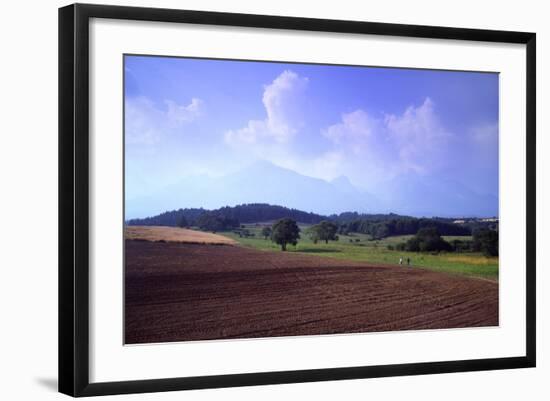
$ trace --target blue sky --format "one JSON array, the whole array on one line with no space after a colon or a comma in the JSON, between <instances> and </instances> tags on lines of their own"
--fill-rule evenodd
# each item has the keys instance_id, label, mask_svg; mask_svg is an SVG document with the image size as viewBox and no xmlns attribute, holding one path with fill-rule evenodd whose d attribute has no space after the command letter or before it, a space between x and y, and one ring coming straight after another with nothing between
<instances>
[{"instance_id":1,"label":"blue sky","mask_svg":"<svg viewBox=\"0 0 550 401\"><path fill-rule=\"evenodd\" d=\"M391 182L411 176L448 183L449 189L465 187L477 193L498 196L498 74L486 73L276 63L156 57L125 56L125 125L126 199L143 196L191 175L222 176L242 169L258 160L265 160L307 176L331 180L343 175L356 187L376 194Z\"/></svg>"}]
</instances>

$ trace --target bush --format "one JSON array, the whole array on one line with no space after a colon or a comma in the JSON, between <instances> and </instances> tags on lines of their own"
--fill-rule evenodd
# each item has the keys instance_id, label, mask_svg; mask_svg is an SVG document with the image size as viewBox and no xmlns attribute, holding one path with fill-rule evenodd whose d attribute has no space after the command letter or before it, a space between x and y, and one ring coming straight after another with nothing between
<instances>
[{"instance_id":1,"label":"bush","mask_svg":"<svg viewBox=\"0 0 550 401\"><path fill-rule=\"evenodd\" d=\"M416 235L408 240L405 245L405 250L412 252L431 252L450 251L452 250L452 246L440 236L436 227L427 227L419 230Z\"/></svg>"},{"instance_id":2,"label":"bush","mask_svg":"<svg viewBox=\"0 0 550 401\"><path fill-rule=\"evenodd\" d=\"M499 256L499 236L498 231L487 229L480 229L473 232L472 250L482 252L486 256Z\"/></svg>"}]
</instances>

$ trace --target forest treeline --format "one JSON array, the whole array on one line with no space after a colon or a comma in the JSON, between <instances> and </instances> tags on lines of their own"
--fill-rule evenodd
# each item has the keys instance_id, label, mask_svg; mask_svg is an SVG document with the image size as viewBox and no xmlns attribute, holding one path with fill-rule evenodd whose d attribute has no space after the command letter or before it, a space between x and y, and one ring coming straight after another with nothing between
<instances>
[{"instance_id":1,"label":"forest treeline","mask_svg":"<svg viewBox=\"0 0 550 401\"><path fill-rule=\"evenodd\" d=\"M217 231L228 230L243 224L266 222L277 220L283 218L290 218L300 223L309 224L315 224L327 218L321 215L275 205L255 203L253 204L244 204L231 207L228 206L213 210L199 209L194 208L188 209L179 209L162 213L156 216L139 219L132 219L127 222L128 225L148 225L181 226L184 219L187 225L208 229L210 227L215 225L220 226Z\"/></svg>"},{"instance_id":2,"label":"forest treeline","mask_svg":"<svg viewBox=\"0 0 550 401\"><path fill-rule=\"evenodd\" d=\"M377 239L381 239L390 236L416 234L420 229L427 228L437 228L440 235L451 236L458 236L471 235L473 228L466 224L456 224L451 221L446 221L436 218L418 218L394 215L373 218L360 216L355 219L349 220L338 217L331 219L339 224L339 234L346 234L353 232L368 234Z\"/></svg>"},{"instance_id":3,"label":"forest treeline","mask_svg":"<svg viewBox=\"0 0 550 401\"><path fill-rule=\"evenodd\" d=\"M228 206L213 210L208 210L201 208L190 208L168 211L155 216L127 221L128 225L192 226L211 231L218 231L231 230L243 224L270 222L284 218L288 218L303 224L317 224L323 221L330 221L338 225L337 234L345 234L353 232L371 235L375 239L381 239L389 236L417 234L422 228L436 228L440 235L449 236L458 236L471 235L475 230L482 229L498 230L498 223L481 221L480 219L464 219L463 223L459 224L454 223L454 219L437 217L431 218L419 218L394 214L362 214L354 212L347 212L336 215L324 216L317 214L270 204L255 203L238 205L232 207Z\"/></svg>"}]
</instances>

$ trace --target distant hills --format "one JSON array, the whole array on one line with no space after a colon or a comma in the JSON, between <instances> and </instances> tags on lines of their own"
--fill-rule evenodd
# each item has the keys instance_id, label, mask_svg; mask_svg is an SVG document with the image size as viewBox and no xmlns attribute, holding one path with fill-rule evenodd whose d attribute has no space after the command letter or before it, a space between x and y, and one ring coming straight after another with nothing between
<instances>
[{"instance_id":1,"label":"distant hills","mask_svg":"<svg viewBox=\"0 0 550 401\"><path fill-rule=\"evenodd\" d=\"M260 204L283 205L289 208L321 215L337 214L349 211L361 213L386 213L391 212L416 216L498 216L498 197L485 194L478 194L455 182L442 182L433 178L414 174L403 175L388 182L378 188L375 195L355 187L345 175L330 181L306 176L289 169L283 168L266 161L258 161L239 171L220 177L212 177L200 175L182 177L180 181L149 195L126 200L125 213L127 219L157 215L168 210L177 210L181 208L198 209L212 209L243 204Z\"/></svg>"},{"instance_id":2,"label":"distant hills","mask_svg":"<svg viewBox=\"0 0 550 401\"><path fill-rule=\"evenodd\" d=\"M148 225L175 226L180 225L183 220L186 226L196 226L209 231L224 231L236 229L242 224L253 223L259 223L268 224L282 218L291 218L299 223L316 224L324 220L330 220L336 223L340 234L355 232L369 234L374 238L382 238L394 235L416 234L419 229L426 227L435 227L441 235L470 235L476 228L489 228L498 230L498 219L466 219L458 221L446 218L418 218L393 214L361 214L354 212L348 212L326 216L270 204L243 204L231 207L224 207L212 210L200 209L178 209L142 219L132 219L127 221L127 225Z\"/></svg>"},{"instance_id":3,"label":"distant hills","mask_svg":"<svg viewBox=\"0 0 550 401\"><path fill-rule=\"evenodd\" d=\"M244 204L231 207L223 207L215 210L195 209L181 209L164 212L158 215L140 219L132 219L127 222L130 225L155 225L174 226L178 225L182 215L190 225L195 225L203 215L210 214L223 217L244 224L248 223L269 222L284 218L291 218L300 223L315 224L323 220L329 219L328 217L275 205L263 204Z\"/></svg>"},{"instance_id":4,"label":"distant hills","mask_svg":"<svg viewBox=\"0 0 550 401\"><path fill-rule=\"evenodd\" d=\"M198 208L215 209L229 205L260 203L280 205L319 214L331 214L351 210L361 212L380 209L380 202L372 195L353 186L346 177L341 177L331 182L302 175L288 169L282 168L261 160L240 171L221 177L195 176L184 177L178 183L165 188L147 197L134 198L126 201L126 218L143 217L181 208Z\"/></svg>"}]
</instances>

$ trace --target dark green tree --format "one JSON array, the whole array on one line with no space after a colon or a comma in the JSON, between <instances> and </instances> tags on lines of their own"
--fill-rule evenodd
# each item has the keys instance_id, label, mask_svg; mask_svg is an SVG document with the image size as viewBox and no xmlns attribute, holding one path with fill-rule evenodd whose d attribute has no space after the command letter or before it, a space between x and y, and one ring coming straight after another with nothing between
<instances>
[{"instance_id":1,"label":"dark green tree","mask_svg":"<svg viewBox=\"0 0 550 401\"><path fill-rule=\"evenodd\" d=\"M454 252L459 252L462 248L463 244L464 243L460 240L455 239L450 242L450 243Z\"/></svg>"},{"instance_id":2,"label":"dark green tree","mask_svg":"<svg viewBox=\"0 0 550 401\"><path fill-rule=\"evenodd\" d=\"M376 226L375 225L374 231L372 234L374 238L378 239L382 239L390 235L391 233L390 228L387 223L382 223Z\"/></svg>"},{"instance_id":3,"label":"dark green tree","mask_svg":"<svg viewBox=\"0 0 550 401\"><path fill-rule=\"evenodd\" d=\"M233 229L239 227L239 223L236 219L229 217L224 216L221 214L213 212L205 212L197 219L196 223L201 230L214 232L219 231L225 231Z\"/></svg>"},{"instance_id":4,"label":"dark green tree","mask_svg":"<svg viewBox=\"0 0 550 401\"><path fill-rule=\"evenodd\" d=\"M333 240L333 241L337 240L338 225L330 221L324 220L318 224L311 227L310 230L312 233L314 242L316 242L315 239L322 240L327 244L329 240Z\"/></svg>"},{"instance_id":5,"label":"dark green tree","mask_svg":"<svg viewBox=\"0 0 550 401\"><path fill-rule=\"evenodd\" d=\"M319 236L317 230L314 229L314 226L311 227L306 230L307 237L308 236L314 244L317 244L319 240Z\"/></svg>"},{"instance_id":6,"label":"dark green tree","mask_svg":"<svg viewBox=\"0 0 550 401\"><path fill-rule=\"evenodd\" d=\"M274 223L272 227L271 239L273 241L281 246L282 251L286 251L287 244L296 245L298 240L301 236L299 234L300 230L296 222L289 218L283 218Z\"/></svg>"},{"instance_id":7,"label":"dark green tree","mask_svg":"<svg viewBox=\"0 0 550 401\"><path fill-rule=\"evenodd\" d=\"M181 215L178 220L177 222L177 226L181 228L189 227L187 226L189 225L187 220L185 217L186 216Z\"/></svg>"},{"instance_id":8,"label":"dark green tree","mask_svg":"<svg viewBox=\"0 0 550 401\"><path fill-rule=\"evenodd\" d=\"M438 229L435 227L425 227L418 230L417 234L406 242L405 248L407 251L418 252L429 252L450 251L452 250L452 246L440 236Z\"/></svg>"},{"instance_id":9,"label":"dark green tree","mask_svg":"<svg viewBox=\"0 0 550 401\"><path fill-rule=\"evenodd\" d=\"M473 231L473 238L472 247L474 251L482 252L486 256L499 256L499 236L498 231L484 228Z\"/></svg>"}]
</instances>

